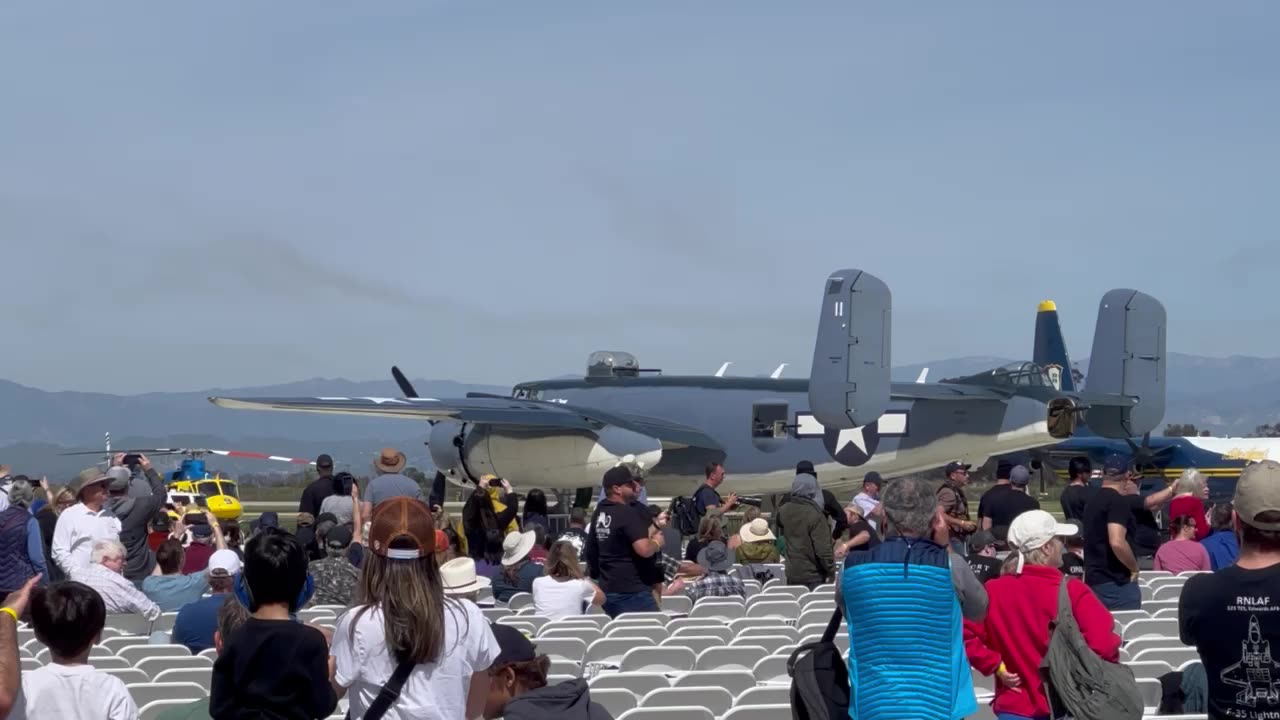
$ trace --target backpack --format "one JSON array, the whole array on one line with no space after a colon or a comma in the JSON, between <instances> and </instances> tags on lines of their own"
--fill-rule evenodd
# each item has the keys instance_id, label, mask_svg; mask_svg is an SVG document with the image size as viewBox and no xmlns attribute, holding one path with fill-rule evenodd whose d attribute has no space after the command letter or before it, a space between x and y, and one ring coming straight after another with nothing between
<instances>
[{"instance_id":1,"label":"backpack","mask_svg":"<svg viewBox=\"0 0 1280 720\"><path fill-rule=\"evenodd\" d=\"M1127 666L1102 660L1086 643L1073 614L1068 593L1069 578L1064 576L1060 587L1057 619L1051 622L1048 647L1039 668L1053 717L1071 716L1080 720L1138 720L1144 716L1144 701L1132 670Z\"/></svg>"},{"instance_id":2,"label":"backpack","mask_svg":"<svg viewBox=\"0 0 1280 720\"><path fill-rule=\"evenodd\" d=\"M672 500L669 512L671 526L676 528L683 536L697 536L700 518L697 512L695 502L691 497L677 496Z\"/></svg>"},{"instance_id":3,"label":"backpack","mask_svg":"<svg viewBox=\"0 0 1280 720\"><path fill-rule=\"evenodd\" d=\"M819 642L802 645L794 650L787 662L787 671L792 680L790 693L793 720L845 720L849 719L850 685L848 671L840 648L833 642L842 620L842 611L838 606Z\"/></svg>"}]
</instances>

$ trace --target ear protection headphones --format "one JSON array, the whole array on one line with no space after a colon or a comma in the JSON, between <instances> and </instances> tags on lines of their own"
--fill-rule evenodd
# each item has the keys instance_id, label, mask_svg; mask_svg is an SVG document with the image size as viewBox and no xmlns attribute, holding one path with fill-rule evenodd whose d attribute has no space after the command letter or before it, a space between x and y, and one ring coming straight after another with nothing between
<instances>
[{"instance_id":1,"label":"ear protection headphones","mask_svg":"<svg viewBox=\"0 0 1280 720\"><path fill-rule=\"evenodd\" d=\"M253 601L251 592L243 571L236 575L234 586L234 593L243 606L247 608L251 613L256 611L259 607ZM315 586L312 576L307 572L303 586L298 596L290 606L289 610L291 614L304 607L314 594Z\"/></svg>"}]
</instances>

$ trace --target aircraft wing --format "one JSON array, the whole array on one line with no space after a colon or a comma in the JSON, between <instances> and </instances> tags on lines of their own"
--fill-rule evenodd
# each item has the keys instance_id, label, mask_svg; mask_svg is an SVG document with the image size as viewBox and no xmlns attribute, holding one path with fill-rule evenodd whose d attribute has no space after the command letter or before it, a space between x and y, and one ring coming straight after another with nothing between
<instances>
[{"instance_id":1,"label":"aircraft wing","mask_svg":"<svg viewBox=\"0 0 1280 720\"><path fill-rule=\"evenodd\" d=\"M913 383L893 383L891 387L891 398L896 399L923 400L972 400L976 399L1007 400L1015 394L1011 391L1005 393L1002 389L956 383L935 383L931 384Z\"/></svg>"},{"instance_id":2,"label":"aircraft wing","mask_svg":"<svg viewBox=\"0 0 1280 720\"><path fill-rule=\"evenodd\" d=\"M231 409L338 414L425 420L455 420L468 423L553 429L598 431L608 424L652 437L669 446L690 446L721 450L717 442L699 430L658 419L627 416L564 404L490 396L449 399L422 398L338 397L304 398L252 398L209 397L209 401L216 406Z\"/></svg>"}]
</instances>

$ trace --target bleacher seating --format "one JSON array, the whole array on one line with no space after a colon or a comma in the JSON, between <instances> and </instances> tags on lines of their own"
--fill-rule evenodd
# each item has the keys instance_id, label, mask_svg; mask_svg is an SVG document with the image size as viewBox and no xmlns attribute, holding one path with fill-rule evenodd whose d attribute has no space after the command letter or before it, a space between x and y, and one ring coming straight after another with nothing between
<instances>
[{"instance_id":1,"label":"bleacher seating","mask_svg":"<svg viewBox=\"0 0 1280 720\"><path fill-rule=\"evenodd\" d=\"M614 621L599 612L555 621L535 615L531 596L514 596L512 605L484 609L489 620L521 628L552 661L551 683L579 677L589 680L592 698L622 720L788 720L791 715L787 660L796 646L817 641L834 611L834 585L828 585L811 592L772 580L763 587L750 580L747 598L707 598L695 603L664 603L663 612L628 614ZM154 717L167 708L208 696L214 653L211 649L194 656L182 645L153 644L151 634L158 625L138 616L112 616L99 644L92 650L89 664L123 679L144 718ZM1199 660L1194 649L1181 645L1177 625L1177 596L1187 576L1144 572L1141 577L1146 599L1143 610L1113 613L1124 642L1121 655L1136 672L1150 719L1160 701L1160 675ZM19 629L23 669L31 670L47 662L49 654L25 625ZM326 606L307 609L299 615L308 622L332 627L345 607ZM981 708L977 717L992 717L989 706L994 679L972 673ZM835 641L848 653L847 629L842 625ZM344 698L332 718L344 717L347 703ZM1167 720L1188 720L1205 716L1159 716Z\"/></svg>"}]
</instances>

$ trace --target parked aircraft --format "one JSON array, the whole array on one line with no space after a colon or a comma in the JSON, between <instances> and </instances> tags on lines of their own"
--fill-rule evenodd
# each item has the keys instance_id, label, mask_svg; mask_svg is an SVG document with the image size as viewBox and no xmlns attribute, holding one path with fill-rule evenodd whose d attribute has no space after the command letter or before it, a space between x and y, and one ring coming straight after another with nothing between
<instances>
[{"instance_id":1,"label":"parked aircraft","mask_svg":"<svg viewBox=\"0 0 1280 720\"><path fill-rule=\"evenodd\" d=\"M1194 467L1209 478L1212 498L1229 500L1240 472L1249 463L1269 459L1280 459L1280 438L1198 437L1151 437L1149 432L1140 436L1121 438L1104 437L1092 432L1086 422L1078 425L1073 436L1056 444L1005 458L1014 462L1026 462L1028 456L1034 468L1042 467L1063 479L1067 478L1067 465L1072 457L1085 456L1098 468L1109 454L1124 454L1132 456L1137 467L1150 482L1144 483L1144 492L1158 490L1164 486L1163 480L1180 475L1186 468ZM1057 307L1052 301L1044 301L1037 309L1033 361L1045 368L1060 382L1062 390L1072 392L1078 387L1086 387L1090 377L1074 373L1062 332Z\"/></svg>"},{"instance_id":2,"label":"parked aircraft","mask_svg":"<svg viewBox=\"0 0 1280 720\"><path fill-rule=\"evenodd\" d=\"M1092 393L1057 390L1047 370L1033 363L1020 363L972 376L931 383L890 383L890 290L881 280L863 270L839 270L825 280L809 379L666 375L642 368L632 354L599 351L589 357L586 377L525 382L515 386L510 397L472 393L457 399L421 398L396 367L392 369L404 398L208 398L223 408L349 414L426 420L432 423L428 443L435 466L455 481L471 481L491 472L526 487L565 490L598 485L602 473L630 455L645 468L650 495L687 494L702 480L707 462L724 462L735 493L789 491L798 460L813 461L823 486L834 489L852 488L872 469L890 477L936 468L955 459L981 464L989 456L1043 446L1070 437L1080 414L1087 413L1094 430L1119 439L1149 431L1164 419L1165 309L1155 298L1131 289L1111 290L1100 302L1090 370Z\"/></svg>"}]
</instances>

